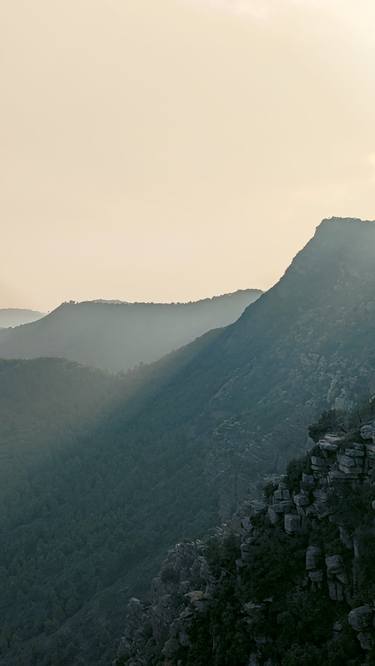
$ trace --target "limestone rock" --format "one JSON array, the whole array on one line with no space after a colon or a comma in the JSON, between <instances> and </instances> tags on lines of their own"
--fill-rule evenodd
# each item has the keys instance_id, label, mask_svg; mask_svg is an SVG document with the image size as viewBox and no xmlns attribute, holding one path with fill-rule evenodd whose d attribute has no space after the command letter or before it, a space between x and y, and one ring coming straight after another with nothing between
<instances>
[{"instance_id":1,"label":"limestone rock","mask_svg":"<svg viewBox=\"0 0 375 666\"><path fill-rule=\"evenodd\" d=\"M367 440L373 440L374 442L375 434L375 422L372 422L372 423L362 426L360 432L362 439Z\"/></svg>"},{"instance_id":2,"label":"limestone rock","mask_svg":"<svg viewBox=\"0 0 375 666\"><path fill-rule=\"evenodd\" d=\"M306 570L311 571L319 568L321 557L321 548L314 546L309 546L306 551Z\"/></svg>"},{"instance_id":3,"label":"limestone rock","mask_svg":"<svg viewBox=\"0 0 375 666\"><path fill-rule=\"evenodd\" d=\"M339 438L337 437L326 435L325 437L318 442L318 445L321 450L326 452L329 453L333 453L337 451L338 449L338 444Z\"/></svg>"},{"instance_id":4,"label":"limestone rock","mask_svg":"<svg viewBox=\"0 0 375 666\"><path fill-rule=\"evenodd\" d=\"M313 471L317 472L321 472L325 470L327 466L326 459L318 456L311 456L311 466Z\"/></svg>"},{"instance_id":5,"label":"limestone rock","mask_svg":"<svg viewBox=\"0 0 375 666\"><path fill-rule=\"evenodd\" d=\"M291 535L299 532L301 527L301 522L300 517L296 514L292 514L288 513L290 514L285 514L284 519L284 526L285 532Z\"/></svg>"},{"instance_id":6,"label":"limestone rock","mask_svg":"<svg viewBox=\"0 0 375 666\"><path fill-rule=\"evenodd\" d=\"M330 556L326 556L325 561L328 575L336 575L342 573L344 570L344 565L342 557L339 555L332 555Z\"/></svg>"},{"instance_id":7,"label":"limestone rock","mask_svg":"<svg viewBox=\"0 0 375 666\"><path fill-rule=\"evenodd\" d=\"M311 570L313 571L309 571L309 578L311 582L319 587L320 587L323 582L324 578L324 575L323 570Z\"/></svg>"}]
</instances>

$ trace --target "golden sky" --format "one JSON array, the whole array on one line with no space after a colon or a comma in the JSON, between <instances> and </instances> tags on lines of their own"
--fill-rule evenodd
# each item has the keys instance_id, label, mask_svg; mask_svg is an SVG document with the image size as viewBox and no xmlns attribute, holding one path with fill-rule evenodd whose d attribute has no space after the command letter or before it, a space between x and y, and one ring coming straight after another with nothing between
<instances>
[{"instance_id":1,"label":"golden sky","mask_svg":"<svg viewBox=\"0 0 375 666\"><path fill-rule=\"evenodd\" d=\"M0 262L0 306L26 306L49 309L66 299L117 298L128 300L188 300L247 287L267 288L274 283L323 217L337 215L375 218L375 1L369 0L5 0L0 3L0 211L1 229Z\"/></svg>"}]
</instances>

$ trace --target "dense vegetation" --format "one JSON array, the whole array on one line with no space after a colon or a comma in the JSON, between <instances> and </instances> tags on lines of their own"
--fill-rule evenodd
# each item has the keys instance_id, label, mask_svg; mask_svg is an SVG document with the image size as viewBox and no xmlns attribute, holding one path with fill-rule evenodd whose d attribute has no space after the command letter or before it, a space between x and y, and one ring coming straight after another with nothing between
<instances>
[{"instance_id":1,"label":"dense vegetation","mask_svg":"<svg viewBox=\"0 0 375 666\"><path fill-rule=\"evenodd\" d=\"M324 475L313 473L310 460L314 449L307 457L291 462L281 483L286 492L299 490L309 484L309 497L301 513L301 527L293 533L286 533L283 522L272 522L267 506L273 506L269 486L264 489L266 508L255 509L252 503L245 503L232 521L201 542L181 544L170 552L153 584L151 605L143 605L135 599L129 605L118 666L207 666L246 666L250 664L276 666L313 666L317 663L333 666L373 664L375 659L374 621L375 567L373 556L375 544L373 503L375 499L375 454L355 480L332 481L326 486ZM350 414L329 412L311 430L325 435L325 423L329 422L341 438L338 453L325 458L328 466L335 470L341 452L352 445L366 447L357 426L375 413L375 407L367 405L365 409ZM313 501L320 492L323 487L328 494L328 506L323 515ZM339 581L343 594L338 596L335 581ZM278 493L278 484L274 481L272 491ZM332 562L337 569L331 574ZM374 421L372 441L375 441ZM313 550L313 561L308 555Z\"/></svg>"},{"instance_id":2,"label":"dense vegetation","mask_svg":"<svg viewBox=\"0 0 375 666\"><path fill-rule=\"evenodd\" d=\"M78 303L73 302L65 303L41 320L29 325L2 332L0 336L0 357L11 358L62 357L109 371L125 371L142 363L150 363L212 329L228 325L238 319L246 307L260 296L261 291L249 289L209 299L183 304L129 303L98 301Z\"/></svg>"},{"instance_id":3,"label":"dense vegetation","mask_svg":"<svg viewBox=\"0 0 375 666\"><path fill-rule=\"evenodd\" d=\"M1 497L0 536L3 543L0 556L1 608L5 618L0 635L0 664L46 664L99 663L113 652L116 638L121 630L126 602L129 595L143 590L168 546L183 532L193 537L214 520L214 498L210 499L207 485L195 486L194 477L201 474L198 452L182 438L149 448L126 421L131 417L173 371L175 363L173 355L157 365L123 377L115 377L61 360L2 361L0 365L0 413ZM189 361L193 348L180 355L178 364ZM206 344L204 339L197 342L194 349Z\"/></svg>"},{"instance_id":4,"label":"dense vegetation","mask_svg":"<svg viewBox=\"0 0 375 666\"><path fill-rule=\"evenodd\" d=\"M255 492L262 477L282 471L286 461L306 446L305 426L323 409L346 406L374 389L375 277L373 273L375 225L335 220L323 223L312 243L299 255L278 285L250 306L236 324L208 334L156 364L118 378L62 361L3 362L0 374L1 453L4 463L3 507L0 517L2 595L0 603L8 622L1 641L0 663L5 666L57 664L101 664L110 659L123 626L127 598L145 589L168 547L180 539L196 537L232 514L242 497Z\"/></svg>"}]
</instances>

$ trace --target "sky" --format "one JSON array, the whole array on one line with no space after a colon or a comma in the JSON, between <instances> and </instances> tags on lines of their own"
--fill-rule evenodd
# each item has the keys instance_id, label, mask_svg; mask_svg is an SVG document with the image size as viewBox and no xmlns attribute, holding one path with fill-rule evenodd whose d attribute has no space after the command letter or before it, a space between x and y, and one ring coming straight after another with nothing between
<instances>
[{"instance_id":1,"label":"sky","mask_svg":"<svg viewBox=\"0 0 375 666\"><path fill-rule=\"evenodd\" d=\"M333 216L375 217L375 3L370 0L15 0L0 2L0 307L28 307L49 310L63 301L101 298L143 301L186 301L245 288L269 288L282 274L298 250L308 241L322 218Z\"/></svg>"}]
</instances>

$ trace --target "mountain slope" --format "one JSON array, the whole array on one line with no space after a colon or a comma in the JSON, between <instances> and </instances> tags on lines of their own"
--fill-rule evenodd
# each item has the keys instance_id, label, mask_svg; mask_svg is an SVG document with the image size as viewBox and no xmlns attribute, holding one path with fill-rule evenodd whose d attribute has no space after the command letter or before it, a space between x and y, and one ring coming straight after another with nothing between
<instances>
[{"instance_id":1,"label":"mountain slope","mask_svg":"<svg viewBox=\"0 0 375 666\"><path fill-rule=\"evenodd\" d=\"M0 532L7 547L0 562L11 637L4 640L0 660L2 666L25 664L101 664L112 658L116 635L122 630L126 598L143 591L168 547L184 538L195 538L231 514L243 496L255 492L262 477L283 469L286 460L304 447L306 426L325 408L347 406L354 400L374 392L375 286L375 223L335 219L323 222L311 243L298 255L280 282L246 310L238 321L225 329L215 330L130 379L137 386L118 393L99 419L81 429L75 446L64 449L64 454L39 466L37 487L32 481L13 499L12 514L3 516Z\"/></svg>"},{"instance_id":2,"label":"mountain slope","mask_svg":"<svg viewBox=\"0 0 375 666\"><path fill-rule=\"evenodd\" d=\"M113 371L128 370L141 362L146 363L154 361L171 351L184 345L211 329L227 325L238 319L246 307L260 296L260 290L244 290L230 294L185 304L123 303L97 301L78 303L65 303L40 321L12 330L2 332L0 336L0 358L62 357L92 366Z\"/></svg>"},{"instance_id":3,"label":"mountain slope","mask_svg":"<svg viewBox=\"0 0 375 666\"><path fill-rule=\"evenodd\" d=\"M44 313L32 310L15 308L4 308L0 310L0 328L5 328L19 326L28 323L33 322L45 316Z\"/></svg>"},{"instance_id":4,"label":"mountain slope","mask_svg":"<svg viewBox=\"0 0 375 666\"><path fill-rule=\"evenodd\" d=\"M208 347L203 349L157 396L148 409L147 418L138 426L146 439L150 423L158 429L158 445L183 430L187 437L199 441L202 464L207 470L214 465L226 465L223 494L227 493L231 510L252 479L258 479L260 471L278 471L286 459L298 452L306 425L325 408L349 408L354 398L370 394L374 389L375 347L375 276L373 270L375 255L375 223L335 218L324 222L318 227L315 237L299 254L278 284L247 309L237 322L223 330ZM220 494L220 479L216 479L216 492ZM281 451L277 444L280 437L284 444Z\"/></svg>"}]
</instances>

